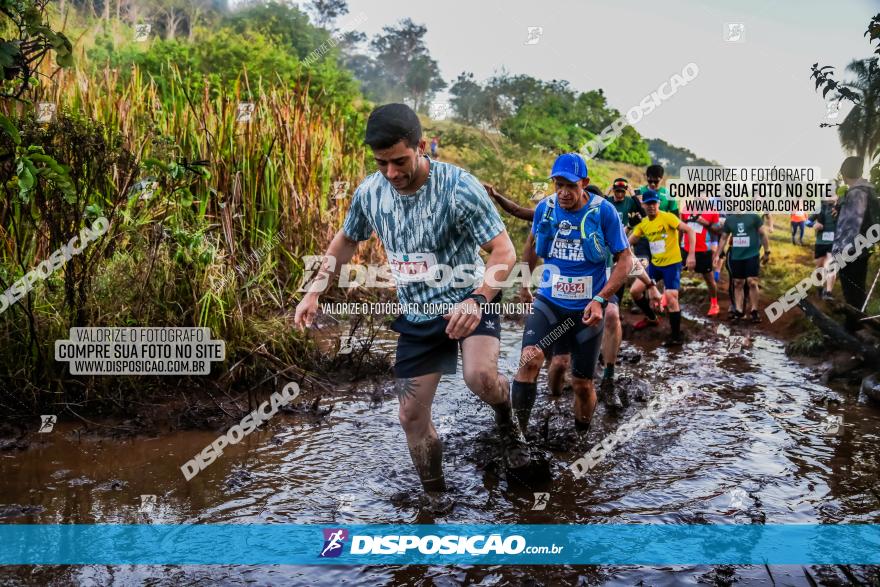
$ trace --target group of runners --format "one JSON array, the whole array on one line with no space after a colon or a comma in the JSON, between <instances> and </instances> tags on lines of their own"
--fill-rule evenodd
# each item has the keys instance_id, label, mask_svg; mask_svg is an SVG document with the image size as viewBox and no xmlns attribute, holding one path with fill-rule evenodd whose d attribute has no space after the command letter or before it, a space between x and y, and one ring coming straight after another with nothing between
<instances>
[{"instance_id":1,"label":"group of runners","mask_svg":"<svg viewBox=\"0 0 880 587\"><path fill-rule=\"evenodd\" d=\"M455 373L459 347L465 385L492 408L508 471L525 471L536 462L525 436L536 397L539 370L549 360L548 379L552 393L560 393L565 372L570 369L575 430L581 436L588 430L600 395L611 409L620 407L620 397L614 387L614 369L622 338L620 304L628 287L634 304L643 315L635 329L658 327L664 314L670 325L665 345L673 349L683 344L679 298L682 270L697 272L709 288L708 316L718 315L717 271L724 259L730 273L733 292L730 319L760 321L757 305L760 263L769 261L770 246L760 215L681 214L663 186L663 167L648 166L645 185L633 190L625 177L616 179L605 194L590 182L586 161L576 152L558 156L549 175L555 189L532 209L519 206L460 167L428 158L418 116L404 104L389 104L376 108L369 117L365 136L379 170L359 184L342 227L325 251L325 261L312 284L329 283L341 266L351 259L360 243L376 233L384 247L403 307L449 303L453 309L443 317L416 312L398 317L391 326L399 334L394 369L399 406L399 420L426 496L436 498L447 489L442 468L442 445L432 422L431 405L441 375ZM513 380L498 371L501 319L486 303L500 301L502 285L517 263L517 254L492 199L505 211L532 223L521 257L533 270L543 261L540 284L533 293L526 283L520 296L533 304L523 327L520 362ZM322 288L314 284L297 307L295 321L303 329L314 321ZM430 271L433 266L477 266L472 283L437 281ZM598 395L593 382L600 353L604 366ZM828 219L823 216L816 223L828 228ZM480 249L489 256L481 261Z\"/></svg>"}]
</instances>

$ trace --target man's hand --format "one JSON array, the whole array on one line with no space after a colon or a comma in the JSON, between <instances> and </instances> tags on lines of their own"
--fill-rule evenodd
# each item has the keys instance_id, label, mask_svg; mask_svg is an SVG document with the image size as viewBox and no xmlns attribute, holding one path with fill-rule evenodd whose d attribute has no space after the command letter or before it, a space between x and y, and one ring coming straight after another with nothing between
<instances>
[{"instance_id":1,"label":"man's hand","mask_svg":"<svg viewBox=\"0 0 880 587\"><path fill-rule=\"evenodd\" d=\"M485 183L482 184L488 195L494 199L497 199L498 195L499 195L493 185Z\"/></svg>"},{"instance_id":2,"label":"man's hand","mask_svg":"<svg viewBox=\"0 0 880 587\"><path fill-rule=\"evenodd\" d=\"M454 306L451 312L442 317L449 322L445 331L449 338L454 340L461 339L471 334L476 328L481 320L482 314L480 307L476 300L469 298Z\"/></svg>"},{"instance_id":3,"label":"man's hand","mask_svg":"<svg viewBox=\"0 0 880 587\"><path fill-rule=\"evenodd\" d=\"M317 313L319 296L308 292L296 307L294 322L295 327L304 330L313 324Z\"/></svg>"},{"instance_id":4,"label":"man's hand","mask_svg":"<svg viewBox=\"0 0 880 587\"><path fill-rule=\"evenodd\" d=\"M818 222L817 222L812 226L818 231L822 231L824 227L822 223Z\"/></svg>"},{"instance_id":5,"label":"man's hand","mask_svg":"<svg viewBox=\"0 0 880 587\"><path fill-rule=\"evenodd\" d=\"M766 265L769 263L770 257L770 252L766 250L762 258L762 264Z\"/></svg>"},{"instance_id":6,"label":"man's hand","mask_svg":"<svg viewBox=\"0 0 880 587\"><path fill-rule=\"evenodd\" d=\"M694 271L696 263L695 253L692 251L688 254L686 262L686 266L689 271Z\"/></svg>"},{"instance_id":7,"label":"man's hand","mask_svg":"<svg viewBox=\"0 0 880 587\"><path fill-rule=\"evenodd\" d=\"M598 324L602 319L604 315L604 309L601 303L594 300L585 308L582 321L586 326L590 327Z\"/></svg>"},{"instance_id":8,"label":"man's hand","mask_svg":"<svg viewBox=\"0 0 880 587\"><path fill-rule=\"evenodd\" d=\"M527 287L523 287L520 291L520 298L523 303L533 303L534 299L531 290Z\"/></svg>"},{"instance_id":9,"label":"man's hand","mask_svg":"<svg viewBox=\"0 0 880 587\"><path fill-rule=\"evenodd\" d=\"M648 290L649 301L652 307L655 311L659 311L662 298L663 297L659 290L656 286L651 286Z\"/></svg>"}]
</instances>

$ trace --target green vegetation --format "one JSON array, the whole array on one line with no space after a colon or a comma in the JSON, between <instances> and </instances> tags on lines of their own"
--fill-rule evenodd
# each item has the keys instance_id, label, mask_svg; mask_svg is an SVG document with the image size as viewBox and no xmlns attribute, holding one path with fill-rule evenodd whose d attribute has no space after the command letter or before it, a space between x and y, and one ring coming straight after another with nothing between
<instances>
[{"instance_id":1,"label":"green vegetation","mask_svg":"<svg viewBox=\"0 0 880 587\"><path fill-rule=\"evenodd\" d=\"M568 82L556 80L545 82L526 75L513 76L506 74L496 75L484 84L477 83L472 73L462 73L450 89L452 104L460 121L472 125L499 130L516 145L525 149L539 149L549 153L581 151L588 142L599 134L622 114L610 107L601 89L582 93L578 93L570 88ZM603 159L641 165L651 164L647 143L632 126L624 126L621 134L600 153Z\"/></svg>"}]
</instances>

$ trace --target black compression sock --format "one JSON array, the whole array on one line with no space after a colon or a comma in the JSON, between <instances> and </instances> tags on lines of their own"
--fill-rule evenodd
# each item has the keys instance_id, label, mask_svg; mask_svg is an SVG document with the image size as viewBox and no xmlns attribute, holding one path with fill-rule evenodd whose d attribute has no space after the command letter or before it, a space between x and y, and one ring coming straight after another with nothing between
<instances>
[{"instance_id":1,"label":"black compression sock","mask_svg":"<svg viewBox=\"0 0 880 587\"><path fill-rule=\"evenodd\" d=\"M672 336L676 338L680 336L681 311L676 312L669 312L669 318Z\"/></svg>"},{"instance_id":2,"label":"black compression sock","mask_svg":"<svg viewBox=\"0 0 880 587\"><path fill-rule=\"evenodd\" d=\"M643 296L635 301L636 305L642 310L647 318L651 320L656 320L657 316L653 309L652 309L648 300L645 296Z\"/></svg>"},{"instance_id":3,"label":"black compression sock","mask_svg":"<svg viewBox=\"0 0 880 587\"><path fill-rule=\"evenodd\" d=\"M524 433L527 428L530 414L535 402L537 389L537 383L533 383L513 381L511 392L511 401L521 428Z\"/></svg>"},{"instance_id":4,"label":"black compression sock","mask_svg":"<svg viewBox=\"0 0 880 587\"><path fill-rule=\"evenodd\" d=\"M589 430L590 426L590 422L588 421L585 422L575 418L575 430L578 432L585 432Z\"/></svg>"}]
</instances>

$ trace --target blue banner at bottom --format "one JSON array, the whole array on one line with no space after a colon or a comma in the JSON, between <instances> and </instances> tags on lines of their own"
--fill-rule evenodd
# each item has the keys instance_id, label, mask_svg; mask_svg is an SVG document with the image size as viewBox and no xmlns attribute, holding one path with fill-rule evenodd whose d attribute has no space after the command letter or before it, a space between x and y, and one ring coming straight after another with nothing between
<instances>
[{"instance_id":1,"label":"blue banner at bottom","mask_svg":"<svg viewBox=\"0 0 880 587\"><path fill-rule=\"evenodd\" d=\"M309 565L441 564L594 565L742 564L796 565L815 564L880 564L880 525L404 525L358 525L340 526L239 524L159 525L36 525L0 524L0 564L98 564L102 565L157 564L257 565L268 564Z\"/></svg>"}]
</instances>

